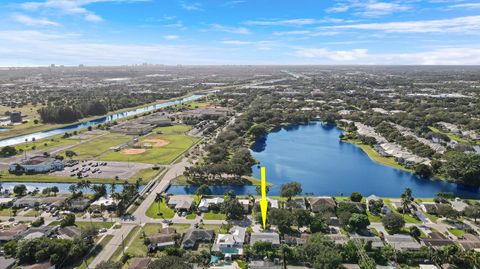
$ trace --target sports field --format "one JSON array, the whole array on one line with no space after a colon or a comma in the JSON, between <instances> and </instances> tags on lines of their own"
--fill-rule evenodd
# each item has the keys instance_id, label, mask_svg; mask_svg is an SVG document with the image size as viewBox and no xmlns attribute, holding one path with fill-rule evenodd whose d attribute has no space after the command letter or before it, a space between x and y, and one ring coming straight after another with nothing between
<instances>
[{"instance_id":1,"label":"sports field","mask_svg":"<svg viewBox=\"0 0 480 269\"><path fill-rule=\"evenodd\" d=\"M199 140L199 138L189 136L184 134L192 128L185 125L175 125L177 126L161 127L156 129L149 135L141 139L138 143L138 148L130 148L124 149L118 152L110 152L101 157L100 160L107 161L124 161L155 164L169 164Z\"/></svg>"}]
</instances>

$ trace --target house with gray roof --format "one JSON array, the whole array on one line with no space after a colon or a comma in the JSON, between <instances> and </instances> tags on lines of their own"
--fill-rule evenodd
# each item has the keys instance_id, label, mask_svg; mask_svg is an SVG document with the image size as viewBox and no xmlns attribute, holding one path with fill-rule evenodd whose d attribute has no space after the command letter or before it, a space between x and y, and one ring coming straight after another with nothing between
<instances>
[{"instance_id":1,"label":"house with gray roof","mask_svg":"<svg viewBox=\"0 0 480 269\"><path fill-rule=\"evenodd\" d=\"M250 241L250 245L254 245L257 242L263 241L264 242L271 242L273 246L279 246L280 244L280 237L278 233L272 232L259 232L255 233L252 233L251 236Z\"/></svg>"},{"instance_id":2,"label":"house with gray roof","mask_svg":"<svg viewBox=\"0 0 480 269\"><path fill-rule=\"evenodd\" d=\"M207 230L191 228L184 235L181 246L185 249L188 248L193 248L200 242L210 242L213 240L214 236L214 231L212 230Z\"/></svg>"}]
</instances>

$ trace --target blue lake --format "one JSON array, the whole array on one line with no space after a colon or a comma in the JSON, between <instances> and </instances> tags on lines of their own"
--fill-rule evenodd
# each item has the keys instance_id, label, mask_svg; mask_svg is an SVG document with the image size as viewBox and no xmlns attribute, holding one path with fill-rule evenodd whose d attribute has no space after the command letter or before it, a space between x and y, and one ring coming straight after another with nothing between
<instances>
[{"instance_id":1,"label":"blue lake","mask_svg":"<svg viewBox=\"0 0 480 269\"><path fill-rule=\"evenodd\" d=\"M23 143L27 140L31 142L34 137L37 140L69 132L77 131L92 126L108 122L111 122L123 118L132 116L166 107L171 106L198 99L204 96L202 95L194 95L187 97L176 100L153 105L135 109L129 111L121 112L87 121L79 123L68 125L63 127L45 131L33 133L25 135L4 139L0 140L0 147L9 146L18 144Z\"/></svg>"},{"instance_id":2,"label":"blue lake","mask_svg":"<svg viewBox=\"0 0 480 269\"><path fill-rule=\"evenodd\" d=\"M348 195L356 190L365 196L372 194L387 197L398 197L408 187L412 189L414 197L432 197L439 192L453 192L457 197L474 198L480 198L480 193L478 188L451 183L420 178L410 173L378 164L373 161L359 148L351 144L342 142L338 139L342 131L334 126L317 122L303 125L294 125L276 130L263 139L257 140L252 147L252 155L267 169L267 181L272 183L269 194L278 195L281 184L293 181L301 182L304 193L313 193L317 195ZM216 186L211 188L214 194L223 194L224 190L233 189L239 195L251 193L255 194L255 186ZM177 194L186 193L194 193L196 188L192 186L171 186L168 192ZM253 175L259 179L260 173L258 166L253 166Z\"/></svg>"}]
</instances>

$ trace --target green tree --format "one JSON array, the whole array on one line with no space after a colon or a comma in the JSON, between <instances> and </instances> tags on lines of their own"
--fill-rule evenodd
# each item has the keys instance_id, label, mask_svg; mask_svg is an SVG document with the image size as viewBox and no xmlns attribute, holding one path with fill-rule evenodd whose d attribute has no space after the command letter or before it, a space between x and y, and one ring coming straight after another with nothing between
<instances>
[{"instance_id":1,"label":"green tree","mask_svg":"<svg viewBox=\"0 0 480 269\"><path fill-rule=\"evenodd\" d=\"M228 221L229 220L239 220L243 219L244 209L243 207L236 198L229 198L224 201L224 202L221 207L222 211L226 216Z\"/></svg>"},{"instance_id":2,"label":"green tree","mask_svg":"<svg viewBox=\"0 0 480 269\"><path fill-rule=\"evenodd\" d=\"M300 194L302 191L301 184L298 182L289 182L291 183L282 184L280 190L281 196L283 197L287 197L289 201L293 197Z\"/></svg>"},{"instance_id":3,"label":"green tree","mask_svg":"<svg viewBox=\"0 0 480 269\"><path fill-rule=\"evenodd\" d=\"M249 134L250 134L256 138L265 135L267 132L267 128L262 124L256 124L249 128Z\"/></svg>"},{"instance_id":4,"label":"green tree","mask_svg":"<svg viewBox=\"0 0 480 269\"><path fill-rule=\"evenodd\" d=\"M200 196L204 195L208 195L212 193L211 192L208 185L204 184L202 184L202 185L198 187L196 191L196 195Z\"/></svg>"},{"instance_id":5,"label":"green tree","mask_svg":"<svg viewBox=\"0 0 480 269\"><path fill-rule=\"evenodd\" d=\"M193 267L192 266L186 263L185 259L175 256L163 256L155 260L149 264L148 269L190 269Z\"/></svg>"},{"instance_id":6,"label":"green tree","mask_svg":"<svg viewBox=\"0 0 480 269\"><path fill-rule=\"evenodd\" d=\"M464 211L465 216L470 217L468 218L473 218L476 224L478 218L480 218L480 206L477 204L474 205L468 206Z\"/></svg>"},{"instance_id":7,"label":"green tree","mask_svg":"<svg viewBox=\"0 0 480 269\"><path fill-rule=\"evenodd\" d=\"M433 173L431 169L428 165L422 164L418 164L415 168L415 174L416 174L423 178L427 178L431 177Z\"/></svg>"},{"instance_id":8,"label":"green tree","mask_svg":"<svg viewBox=\"0 0 480 269\"><path fill-rule=\"evenodd\" d=\"M158 215L162 214L161 213L161 204L163 201L164 200L163 195L162 193L156 193L155 200L156 204L157 202Z\"/></svg>"},{"instance_id":9,"label":"green tree","mask_svg":"<svg viewBox=\"0 0 480 269\"><path fill-rule=\"evenodd\" d=\"M15 185L13 189L13 192L18 196L22 196L26 194L27 189L25 185L23 184L19 184L21 185Z\"/></svg>"},{"instance_id":10,"label":"green tree","mask_svg":"<svg viewBox=\"0 0 480 269\"><path fill-rule=\"evenodd\" d=\"M326 233L328 230L328 225L327 221L323 215L317 214L312 218L310 225L310 231L313 233Z\"/></svg>"},{"instance_id":11,"label":"green tree","mask_svg":"<svg viewBox=\"0 0 480 269\"><path fill-rule=\"evenodd\" d=\"M421 236L421 232L418 227L414 226L412 226L411 228L410 226L410 230L409 233L412 237L417 238L419 238Z\"/></svg>"},{"instance_id":12,"label":"green tree","mask_svg":"<svg viewBox=\"0 0 480 269\"><path fill-rule=\"evenodd\" d=\"M442 166L442 168L448 177L455 179L463 183L476 186L480 185L480 155L472 153L466 153L453 151L445 154L445 161Z\"/></svg>"},{"instance_id":13,"label":"green tree","mask_svg":"<svg viewBox=\"0 0 480 269\"><path fill-rule=\"evenodd\" d=\"M97 269L121 269L123 265L119 262L113 261L102 261L94 268Z\"/></svg>"},{"instance_id":14,"label":"green tree","mask_svg":"<svg viewBox=\"0 0 480 269\"><path fill-rule=\"evenodd\" d=\"M386 229L390 232L394 233L398 233L405 225L405 221L403 217L401 215L392 213L392 214L385 215L382 219L382 223Z\"/></svg>"},{"instance_id":15,"label":"green tree","mask_svg":"<svg viewBox=\"0 0 480 269\"><path fill-rule=\"evenodd\" d=\"M65 156L66 156L71 159L75 156L77 156L77 153L73 151L69 150L65 151Z\"/></svg>"},{"instance_id":16,"label":"green tree","mask_svg":"<svg viewBox=\"0 0 480 269\"><path fill-rule=\"evenodd\" d=\"M350 200L354 202L361 202L361 201L363 197L359 192L352 192L350 196Z\"/></svg>"},{"instance_id":17,"label":"green tree","mask_svg":"<svg viewBox=\"0 0 480 269\"><path fill-rule=\"evenodd\" d=\"M363 214L353 213L349 220L349 225L352 230L359 231L366 229L370 223L367 216Z\"/></svg>"},{"instance_id":18,"label":"green tree","mask_svg":"<svg viewBox=\"0 0 480 269\"><path fill-rule=\"evenodd\" d=\"M60 222L60 226L63 227L71 226L75 224L75 214L66 214L62 220Z\"/></svg>"}]
</instances>

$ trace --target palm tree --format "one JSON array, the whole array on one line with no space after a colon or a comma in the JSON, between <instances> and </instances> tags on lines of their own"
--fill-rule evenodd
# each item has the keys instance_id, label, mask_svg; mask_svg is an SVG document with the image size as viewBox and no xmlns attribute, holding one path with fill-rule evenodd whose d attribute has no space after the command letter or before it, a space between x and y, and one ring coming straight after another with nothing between
<instances>
[{"instance_id":1,"label":"palm tree","mask_svg":"<svg viewBox=\"0 0 480 269\"><path fill-rule=\"evenodd\" d=\"M413 201L412 192L413 191L409 188L406 188L404 192L404 193L401 194L401 202L403 210L403 213L405 213L407 208L408 208Z\"/></svg>"},{"instance_id":2,"label":"palm tree","mask_svg":"<svg viewBox=\"0 0 480 269\"><path fill-rule=\"evenodd\" d=\"M111 185L111 194L113 195L115 192L116 186L115 182L112 182Z\"/></svg>"},{"instance_id":3,"label":"palm tree","mask_svg":"<svg viewBox=\"0 0 480 269\"><path fill-rule=\"evenodd\" d=\"M164 199L163 198L163 194L161 193L157 193L155 197L155 202L157 202L158 210L158 215L160 215L160 213L161 203L162 203Z\"/></svg>"}]
</instances>

